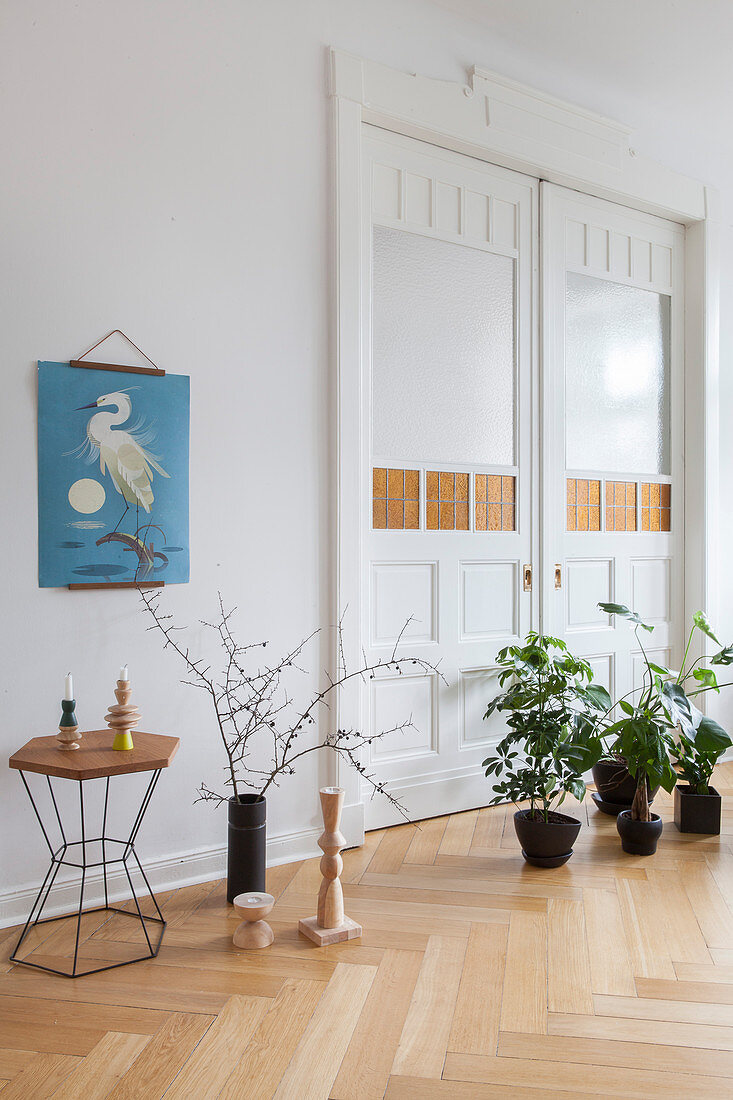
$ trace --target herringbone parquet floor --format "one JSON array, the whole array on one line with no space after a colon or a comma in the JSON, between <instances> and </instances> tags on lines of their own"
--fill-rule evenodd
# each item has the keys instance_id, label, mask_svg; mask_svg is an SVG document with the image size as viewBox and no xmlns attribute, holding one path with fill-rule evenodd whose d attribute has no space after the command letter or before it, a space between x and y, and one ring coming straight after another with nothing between
<instances>
[{"instance_id":1,"label":"herringbone parquet floor","mask_svg":"<svg viewBox=\"0 0 733 1100\"><path fill-rule=\"evenodd\" d=\"M245 954L231 947L237 919L225 902L222 882L179 889L163 899L169 926L158 960L71 981L8 964L13 937L6 929L0 966L0 1084L4 1099L41 1097L126 1100L224 1097L356 1100L466 1100L470 1098L717 1097L733 1096L733 763L720 766L715 783L727 799L721 838L680 835L672 825L671 798L658 798L666 828L655 858L628 857L621 852L614 821L585 804L577 810L585 824L570 864L555 870L537 870L522 863L508 809L484 809L369 834L364 848L345 853L344 887L348 913L364 925L363 939L319 950L296 932L297 920L312 913L319 877L317 859L272 869L268 887L278 898L271 920L277 940L267 951ZM131 921L96 915L85 922L85 958L124 958L131 949ZM60 926L33 947L38 958L68 951L72 929Z\"/></svg>"}]
</instances>

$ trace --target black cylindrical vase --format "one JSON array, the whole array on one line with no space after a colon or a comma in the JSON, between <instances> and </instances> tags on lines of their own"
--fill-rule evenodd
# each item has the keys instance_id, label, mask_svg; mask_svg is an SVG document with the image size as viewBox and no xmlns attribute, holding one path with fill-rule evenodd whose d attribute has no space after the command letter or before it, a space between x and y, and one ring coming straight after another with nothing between
<instances>
[{"instance_id":1,"label":"black cylindrical vase","mask_svg":"<svg viewBox=\"0 0 733 1100\"><path fill-rule=\"evenodd\" d=\"M248 892L264 893L266 889L266 800L262 795L244 794L237 799L230 797L228 804L227 900L231 903L238 894Z\"/></svg>"}]
</instances>

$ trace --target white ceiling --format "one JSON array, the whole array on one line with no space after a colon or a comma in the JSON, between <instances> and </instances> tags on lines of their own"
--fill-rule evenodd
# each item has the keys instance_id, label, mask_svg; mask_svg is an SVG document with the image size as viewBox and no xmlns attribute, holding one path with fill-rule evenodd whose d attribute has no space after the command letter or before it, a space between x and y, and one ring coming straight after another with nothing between
<instances>
[{"instance_id":1,"label":"white ceiling","mask_svg":"<svg viewBox=\"0 0 733 1100\"><path fill-rule=\"evenodd\" d=\"M465 61L487 67L634 127L632 142L646 155L725 190L733 188L733 0L431 0L434 4L476 24L476 55Z\"/></svg>"}]
</instances>

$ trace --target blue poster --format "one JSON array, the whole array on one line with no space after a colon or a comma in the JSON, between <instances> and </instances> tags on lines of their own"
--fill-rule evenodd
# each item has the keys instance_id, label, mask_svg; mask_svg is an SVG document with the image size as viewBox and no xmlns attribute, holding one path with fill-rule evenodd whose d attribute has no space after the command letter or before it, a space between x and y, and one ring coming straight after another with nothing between
<instances>
[{"instance_id":1,"label":"blue poster","mask_svg":"<svg viewBox=\"0 0 733 1100\"><path fill-rule=\"evenodd\" d=\"M189 377L178 375L161 376L71 367L68 363L40 362L38 372L39 585L54 588L74 583L113 583L159 579L171 584L189 581Z\"/></svg>"}]
</instances>

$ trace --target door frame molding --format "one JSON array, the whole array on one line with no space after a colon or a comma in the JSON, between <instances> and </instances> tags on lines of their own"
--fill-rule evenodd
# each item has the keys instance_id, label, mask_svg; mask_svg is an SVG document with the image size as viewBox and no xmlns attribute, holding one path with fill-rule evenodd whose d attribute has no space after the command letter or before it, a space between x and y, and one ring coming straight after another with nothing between
<instances>
[{"instance_id":1,"label":"door frame molding","mask_svg":"<svg viewBox=\"0 0 733 1100\"><path fill-rule=\"evenodd\" d=\"M329 50L330 95L332 99L335 170L335 226L336 488L335 511L337 528L335 606L339 615L347 610L343 633L344 657L351 668L360 661L363 508L360 499L360 465L362 450L362 270L362 123L366 123L645 212L676 221L685 227L685 614L702 607L717 621L719 444L718 415L719 370L720 202L718 191L635 153L629 142L630 128L478 67L471 68L465 83L449 82L408 74L340 50ZM364 842L364 817L358 772L338 762L336 779L346 790L342 827L349 846ZM336 716L339 726L363 726L365 718L357 681L343 691Z\"/></svg>"}]
</instances>

